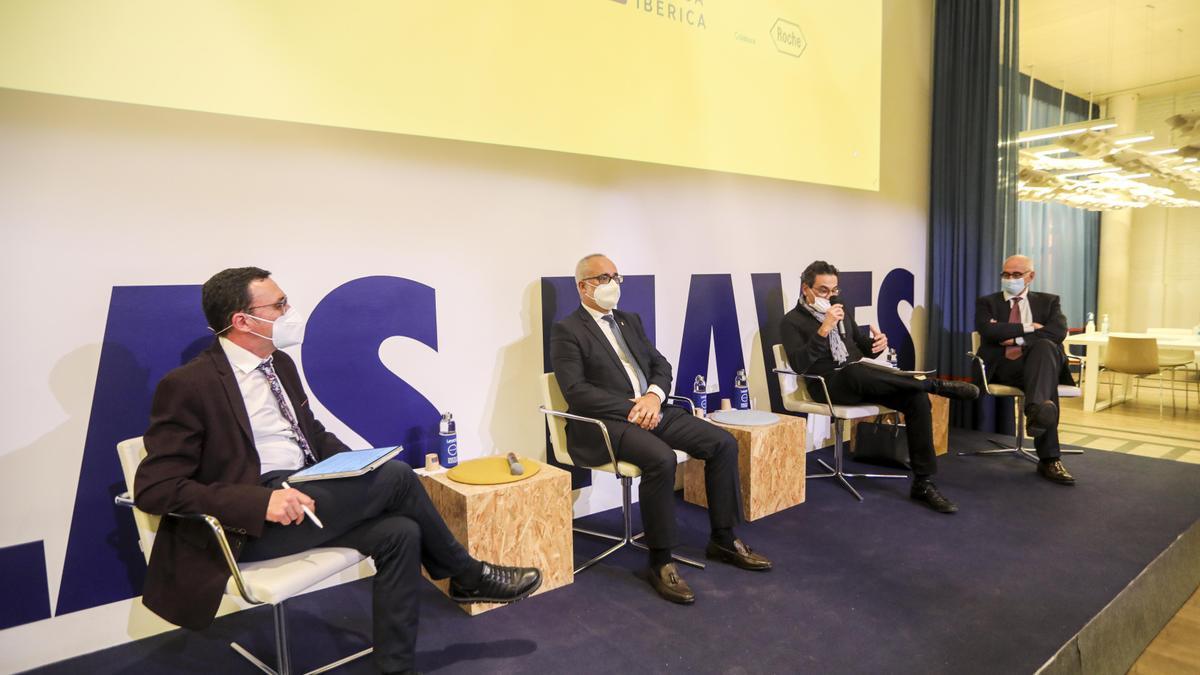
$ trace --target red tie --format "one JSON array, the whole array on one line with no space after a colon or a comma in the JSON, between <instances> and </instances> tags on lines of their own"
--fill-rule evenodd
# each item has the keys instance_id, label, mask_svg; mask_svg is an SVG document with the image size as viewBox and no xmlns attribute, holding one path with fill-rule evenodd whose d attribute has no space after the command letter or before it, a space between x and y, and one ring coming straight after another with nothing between
<instances>
[{"instance_id":1,"label":"red tie","mask_svg":"<svg viewBox=\"0 0 1200 675\"><path fill-rule=\"evenodd\" d=\"M1022 299L1020 296L1012 297L1012 304L1009 317L1009 323L1023 324L1019 307L1019 303ZM1005 358L1011 360L1018 360L1021 356L1022 350L1020 345L1013 344L1005 347Z\"/></svg>"}]
</instances>

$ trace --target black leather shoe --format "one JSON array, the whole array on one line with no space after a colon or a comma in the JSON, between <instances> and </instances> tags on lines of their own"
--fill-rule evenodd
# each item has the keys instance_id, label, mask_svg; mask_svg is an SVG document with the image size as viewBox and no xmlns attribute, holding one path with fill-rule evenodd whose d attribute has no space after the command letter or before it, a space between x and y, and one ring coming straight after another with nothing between
<instances>
[{"instance_id":1,"label":"black leather shoe","mask_svg":"<svg viewBox=\"0 0 1200 675\"><path fill-rule=\"evenodd\" d=\"M539 588L542 581L541 572L537 568L501 566L483 562L483 572L479 583L475 588L466 589L452 578L449 589L449 597L457 603L512 603L527 597Z\"/></svg>"},{"instance_id":2,"label":"black leather shoe","mask_svg":"<svg viewBox=\"0 0 1200 675\"><path fill-rule=\"evenodd\" d=\"M954 514L958 509L956 505L940 493L932 481L924 480L913 482L910 494L911 499L925 504L939 513Z\"/></svg>"},{"instance_id":3,"label":"black leather shoe","mask_svg":"<svg viewBox=\"0 0 1200 675\"><path fill-rule=\"evenodd\" d=\"M1063 464L1060 460L1056 459L1049 462L1042 461L1038 463L1037 469L1037 473L1048 480L1059 484L1068 485L1074 485L1076 481L1072 475L1068 472Z\"/></svg>"},{"instance_id":4,"label":"black leather shoe","mask_svg":"<svg viewBox=\"0 0 1200 675\"><path fill-rule=\"evenodd\" d=\"M764 571L772 568L771 561L753 550L739 539L735 539L732 548L722 546L715 542L710 540L705 549L705 554L708 559L712 559L731 564L742 569L757 571Z\"/></svg>"},{"instance_id":5,"label":"black leather shoe","mask_svg":"<svg viewBox=\"0 0 1200 675\"><path fill-rule=\"evenodd\" d=\"M1039 403L1031 404L1026 407L1027 433L1034 438L1038 438L1048 430L1056 427L1058 423L1058 408L1052 401L1044 401Z\"/></svg>"},{"instance_id":6,"label":"black leather shoe","mask_svg":"<svg viewBox=\"0 0 1200 675\"><path fill-rule=\"evenodd\" d=\"M680 604L692 604L695 600L695 594L679 574L677 567L674 563L669 563L657 569L649 568L649 580L651 585L660 596L672 602Z\"/></svg>"},{"instance_id":7,"label":"black leather shoe","mask_svg":"<svg viewBox=\"0 0 1200 675\"><path fill-rule=\"evenodd\" d=\"M934 380L935 384L934 394L950 399L967 401L977 399L979 395L979 390L976 385L966 382L951 380Z\"/></svg>"}]
</instances>

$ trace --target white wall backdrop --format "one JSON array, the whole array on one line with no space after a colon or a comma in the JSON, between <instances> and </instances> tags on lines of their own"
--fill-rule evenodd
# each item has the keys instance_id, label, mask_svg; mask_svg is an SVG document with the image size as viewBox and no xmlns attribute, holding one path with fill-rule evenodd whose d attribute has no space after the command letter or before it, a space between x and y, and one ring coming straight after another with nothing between
<instances>
[{"instance_id":1,"label":"white wall backdrop","mask_svg":"<svg viewBox=\"0 0 1200 675\"><path fill-rule=\"evenodd\" d=\"M0 340L0 366L6 385L0 394L0 548L43 541L51 608L58 595L109 302L114 285L199 284L224 266L259 265L272 271L296 306L311 310L332 288L369 274L403 276L437 289L438 351L411 340L393 337L379 347L382 361L440 408L455 412L463 458L510 450L541 457L544 426L536 410L542 361L540 276L570 275L577 257L595 251L608 252L624 274L655 274L658 347L677 364L688 286L693 273L731 273L752 395L767 400L750 274L783 273L785 302L795 303L801 268L816 257L874 275L873 299L885 274L896 267L914 272L918 320L911 327L920 354L923 347L932 8L925 3L885 4L881 191L874 193L571 155L239 118L0 90L0 309L6 328ZM167 630L132 599L0 630L0 671L19 670ZM316 415L352 446L363 442L316 400ZM578 496L584 511L616 505L610 495L584 493ZM866 308L858 320L874 321L874 308Z\"/></svg>"}]
</instances>

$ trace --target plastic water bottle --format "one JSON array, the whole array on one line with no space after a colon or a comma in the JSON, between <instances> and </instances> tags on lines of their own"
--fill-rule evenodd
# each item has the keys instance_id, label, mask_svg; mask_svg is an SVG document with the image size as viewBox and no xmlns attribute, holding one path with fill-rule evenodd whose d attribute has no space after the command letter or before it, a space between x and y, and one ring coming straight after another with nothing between
<instances>
[{"instance_id":1,"label":"plastic water bottle","mask_svg":"<svg viewBox=\"0 0 1200 675\"><path fill-rule=\"evenodd\" d=\"M1085 333L1092 333L1096 330L1094 313L1089 312L1087 315L1087 321L1085 327Z\"/></svg>"},{"instance_id":2,"label":"plastic water bottle","mask_svg":"<svg viewBox=\"0 0 1200 675\"><path fill-rule=\"evenodd\" d=\"M1108 334L1110 328L1109 317L1106 313L1102 316L1101 329L1101 333Z\"/></svg>"},{"instance_id":3,"label":"plastic water bottle","mask_svg":"<svg viewBox=\"0 0 1200 675\"><path fill-rule=\"evenodd\" d=\"M744 369L739 369L736 374L733 385L734 391L734 405L735 409L744 410L750 410L750 405L748 383L746 372Z\"/></svg>"},{"instance_id":4,"label":"plastic water bottle","mask_svg":"<svg viewBox=\"0 0 1200 675\"><path fill-rule=\"evenodd\" d=\"M440 465L446 468L450 468L456 466L458 462L456 427L451 413L447 412L442 415L439 425L439 440L438 457Z\"/></svg>"},{"instance_id":5,"label":"plastic water bottle","mask_svg":"<svg viewBox=\"0 0 1200 675\"><path fill-rule=\"evenodd\" d=\"M898 369L898 356L896 350L893 348L889 347L887 351L886 357L887 361L892 368Z\"/></svg>"},{"instance_id":6,"label":"plastic water bottle","mask_svg":"<svg viewBox=\"0 0 1200 675\"><path fill-rule=\"evenodd\" d=\"M693 402L697 411L703 416L707 411L707 388L705 380L702 375L697 375L694 382L693 395Z\"/></svg>"}]
</instances>

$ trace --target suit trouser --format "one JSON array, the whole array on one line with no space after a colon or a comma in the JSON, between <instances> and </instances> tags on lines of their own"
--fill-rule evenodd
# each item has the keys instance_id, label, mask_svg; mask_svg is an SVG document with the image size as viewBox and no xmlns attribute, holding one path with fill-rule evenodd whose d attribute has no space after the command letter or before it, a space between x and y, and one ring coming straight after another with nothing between
<instances>
[{"instance_id":1,"label":"suit trouser","mask_svg":"<svg viewBox=\"0 0 1200 675\"><path fill-rule=\"evenodd\" d=\"M1025 394L1025 402L1027 410L1030 406L1048 401L1059 407L1058 382L1065 358L1061 345L1048 339L1027 339L1020 358L1012 360L1001 358L989 366L989 381L1021 388ZM1038 457L1044 459L1056 459L1061 456L1057 425L1033 440Z\"/></svg>"},{"instance_id":2,"label":"suit trouser","mask_svg":"<svg viewBox=\"0 0 1200 675\"><path fill-rule=\"evenodd\" d=\"M315 547L349 547L373 558L377 572L373 578L373 637L375 662L383 672L413 669L419 617L420 568L422 564L437 579L463 574L474 561L445 525L410 466L400 461L392 461L360 477L306 482L292 485L316 501L315 513L323 522L324 530L307 520L290 526L268 523L261 537L247 539L241 561L263 560L302 552ZM276 471L264 475L261 483L276 489L293 471Z\"/></svg>"},{"instance_id":3,"label":"suit trouser","mask_svg":"<svg viewBox=\"0 0 1200 675\"><path fill-rule=\"evenodd\" d=\"M741 518L741 501L738 468L738 444L731 434L676 407L664 406L662 420L652 432L635 425L621 422L608 422L609 426L626 425L615 451L618 459L638 466L642 472L639 487L639 500L644 532L644 543L652 549L673 549L678 543L674 490L677 460L672 448L677 448L705 462L705 481L710 525L713 529L734 527Z\"/></svg>"},{"instance_id":4,"label":"suit trouser","mask_svg":"<svg viewBox=\"0 0 1200 675\"><path fill-rule=\"evenodd\" d=\"M854 405L865 403L880 404L904 414L907 444L914 475L929 476L937 472L936 452L933 444L931 404L927 396L933 387L932 382L863 365L850 364L824 376L833 404ZM809 391L817 401L824 401L825 397L818 383L809 380Z\"/></svg>"}]
</instances>

